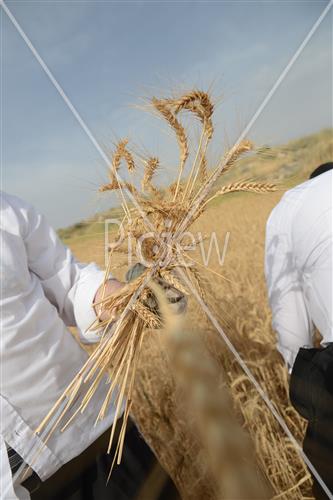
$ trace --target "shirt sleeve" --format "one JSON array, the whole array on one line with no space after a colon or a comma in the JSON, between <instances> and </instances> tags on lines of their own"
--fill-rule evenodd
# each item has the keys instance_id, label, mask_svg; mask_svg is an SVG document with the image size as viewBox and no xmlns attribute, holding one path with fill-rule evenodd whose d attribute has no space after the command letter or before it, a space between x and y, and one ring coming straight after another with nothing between
<instances>
[{"instance_id":1,"label":"shirt sleeve","mask_svg":"<svg viewBox=\"0 0 333 500\"><path fill-rule=\"evenodd\" d=\"M67 326L77 326L82 340L89 343L99 341L99 333L90 329L91 325L97 319L93 306L93 301L96 293L104 278L104 272L93 263L87 265L77 262L70 250L62 244L56 233L45 220L44 216L40 214L31 206L27 206L23 212L26 223L24 241L26 248L29 270L35 274L39 279L45 294L49 301L57 308L59 315Z\"/></svg>"},{"instance_id":2,"label":"shirt sleeve","mask_svg":"<svg viewBox=\"0 0 333 500\"><path fill-rule=\"evenodd\" d=\"M266 230L265 259L265 272L268 291L268 296L272 312L272 325L277 334L277 348L284 358L291 369L299 349L305 346L312 346L313 330L313 325L304 300L301 277L297 270L288 231L288 215L283 205L278 206L273 211L267 223Z\"/></svg>"}]
</instances>

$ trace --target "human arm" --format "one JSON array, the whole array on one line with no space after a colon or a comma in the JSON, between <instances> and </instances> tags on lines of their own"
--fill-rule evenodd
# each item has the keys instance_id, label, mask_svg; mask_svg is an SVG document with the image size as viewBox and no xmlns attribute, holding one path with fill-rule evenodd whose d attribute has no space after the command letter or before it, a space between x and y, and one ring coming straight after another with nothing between
<instances>
[{"instance_id":1,"label":"human arm","mask_svg":"<svg viewBox=\"0 0 333 500\"><path fill-rule=\"evenodd\" d=\"M98 332L89 329L96 319L96 314L93 304L104 279L104 272L97 267L95 263L87 264L79 263L68 248L61 242L56 233L47 222L45 218L29 205L24 203L19 207L23 229L22 227L23 238L26 249L29 270L38 277L46 297L56 308L60 317L67 326L77 326L82 340L86 342L95 342L99 340ZM117 281L112 279L113 285L109 287L111 292Z\"/></svg>"}]
</instances>

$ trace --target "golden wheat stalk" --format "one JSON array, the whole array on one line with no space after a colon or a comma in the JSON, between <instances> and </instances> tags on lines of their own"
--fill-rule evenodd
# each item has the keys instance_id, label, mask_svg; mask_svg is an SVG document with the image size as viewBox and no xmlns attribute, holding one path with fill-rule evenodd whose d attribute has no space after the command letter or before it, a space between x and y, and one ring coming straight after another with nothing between
<instances>
[{"instance_id":1,"label":"golden wheat stalk","mask_svg":"<svg viewBox=\"0 0 333 500\"><path fill-rule=\"evenodd\" d=\"M169 191L173 200L175 199L175 196L177 188L178 186L178 192L181 193L182 193L182 189L181 185L178 185L178 181L174 181L168 188L168 192Z\"/></svg>"},{"instance_id":2,"label":"golden wheat stalk","mask_svg":"<svg viewBox=\"0 0 333 500\"><path fill-rule=\"evenodd\" d=\"M199 172L198 173L199 179L201 182L205 181L208 176L207 164L207 160L205 156L203 157L202 157L199 168Z\"/></svg>"},{"instance_id":3,"label":"golden wheat stalk","mask_svg":"<svg viewBox=\"0 0 333 500\"><path fill-rule=\"evenodd\" d=\"M121 140L117 143L115 151L112 158L112 168L111 172L113 174L119 170L122 158L126 161L129 172L133 172L135 169L135 163L132 154L128 151L126 147L128 143L128 139L126 138Z\"/></svg>"},{"instance_id":4,"label":"golden wheat stalk","mask_svg":"<svg viewBox=\"0 0 333 500\"><path fill-rule=\"evenodd\" d=\"M214 110L214 107L208 94L202 91L196 90L184 95L171 103L175 106L175 113L178 113L182 110L187 110L191 112L200 119L203 125L203 127L199 143L196 154L187 182L183 195L183 201L185 198L190 187L189 193L191 193L199 172L201 163L205 155L208 144L212 137L213 133L212 115ZM205 136L205 143L202 148L202 144ZM198 158L199 160L199 164L197 168ZM192 182L193 175L194 177Z\"/></svg>"},{"instance_id":5,"label":"golden wheat stalk","mask_svg":"<svg viewBox=\"0 0 333 500\"><path fill-rule=\"evenodd\" d=\"M191 112L198 117L203 125L204 129L204 133L208 139L211 139L214 130L212 120L212 116L214 111L214 107L209 96L206 92L199 90L193 90L177 99L168 101L174 106L175 113L178 114L182 110L187 110Z\"/></svg>"},{"instance_id":6,"label":"golden wheat stalk","mask_svg":"<svg viewBox=\"0 0 333 500\"><path fill-rule=\"evenodd\" d=\"M210 192L213 188L217 180L234 166L238 159L244 154L252 150L253 150L254 146L252 142L248 140L243 140L239 143L236 143L222 158L219 162L217 166L206 181L200 188L194 197L192 201L196 201L199 197L203 200L208 196Z\"/></svg>"},{"instance_id":7,"label":"golden wheat stalk","mask_svg":"<svg viewBox=\"0 0 333 500\"><path fill-rule=\"evenodd\" d=\"M160 319L145 306L142 302L138 300L133 304L132 309L144 323L144 325L148 328L157 328L161 327L161 323Z\"/></svg>"},{"instance_id":8,"label":"golden wheat stalk","mask_svg":"<svg viewBox=\"0 0 333 500\"><path fill-rule=\"evenodd\" d=\"M204 184L207 180L204 176L205 172L207 175L206 164L206 157L205 157L208 145L208 140L207 138L204 146L200 152L200 158L198 166L192 180L191 185L187 194L187 195L190 199L193 190L194 188L199 175L201 176L201 179Z\"/></svg>"},{"instance_id":9,"label":"golden wheat stalk","mask_svg":"<svg viewBox=\"0 0 333 500\"><path fill-rule=\"evenodd\" d=\"M161 277L170 285L181 292L185 295L189 295L189 291L179 278L175 275L176 269L170 270L165 269L161 269L160 272Z\"/></svg>"},{"instance_id":10,"label":"golden wheat stalk","mask_svg":"<svg viewBox=\"0 0 333 500\"><path fill-rule=\"evenodd\" d=\"M189 153L188 142L184 127L180 123L172 112L164 101L153 98L152 100L152 104L155 108L168 123L175 132L180 150L180 158L179 171L177 180L177 184L175 196L177 196L180 180L184 169L185 163L188 157Z\"/></svg>"},{"instance_id":11,"label":"golden wheat stalk","mask_svg":"<svg viewBox=\"0 0 333 500\"><path fill-rule=\"evenodd\" d=\"M221 175L226 173L235 163L239 158L242 155L254 149L254 145L251 141L246 139L241 141L232 152L231 156L227 154L228 159L224 166L221 170Z\"/></svg>"},{"instance_id":12,"label":"golden wheat stalk","mask_svg":"<svg viewBox=\"0 0 333 500\"><path fill-rule=\"evenodd\" d=\"M111 167L109 173L110 180L111 182L100 187L99 190L101 192L112 190L119 190L123 204L123 208L127 218L130 218L130 213L128 205L123 192L124 188L131 192L132 195L137 195L134 188L133 184L120 182L118 177L118 173L122 159L126 160L127 167L130 173L135 172L135 163L132 155L126 148L129 139L125 139L118 141L114 152L112 156Z\"/></svg>"},{"instance_id":13,"label":"golden wheat stalk","mask_svg":"<svg viewBox=\"0 0 333 500\"><path fill-rule=\"evenodd\" d=\"M121 184L118 177L118 170L119 170L122 157L122 153L128 141L125 139L118 142L116 148L112 157L111 166L110 170L109 175L111 182L100 189L100 191L111 190L118 189L113 186L117 185L121 196L124 212L129 219L129 210L128 205L125 198Z\"/></svg>"},{"instance_id":14,"label":"golden wheat stalk","mask_svg":"<svg viewBox=\"0 0 333 500\"><path fill-rule=\"evenodd\" d=\"M205 149L202 153L202 144L204 136L204 130L202 130L195 158L192 165L185 188L183 193L182 200L183 201L185 200L189 187L191 184L192 178L194 174L197 164L198 159L200 156L200 162L202 157L205 153ZM207 147L208 142L206 138L206 142L205 147ZM200 168L200 163L199 166Z\"/></svg>"},{"instance_id":15,"label":"golden wheat stalk","mask_svg":"<svg viewBox=\"0 0 333 500\"><path fill-rule=\"evenodd\" d=\"M240 192L238 191L257 193L261 194L264 193L273 192L277 190L277 185L269 183L249 182L235 182L224 186L220 189L212 196L203 203L202 208L206 206L209 202L218 197L222 195L234 192Z\"/></svg>"},{"instance_id":16,"label":"golden wheat stalk","mask_svg":"<svg viewBox=\"0 0 333 500\"><path fill-rule=\"evenodd\" d=\"M148 193L152 194L157 196L159 194L158 190L152 183L152 179L156 172L158 168L159 164L159 159L156 157L152 157L144 161L145 165L144 176L142 180L141 186L143 192L148 191Z\"/></svg>"}]
</instances>

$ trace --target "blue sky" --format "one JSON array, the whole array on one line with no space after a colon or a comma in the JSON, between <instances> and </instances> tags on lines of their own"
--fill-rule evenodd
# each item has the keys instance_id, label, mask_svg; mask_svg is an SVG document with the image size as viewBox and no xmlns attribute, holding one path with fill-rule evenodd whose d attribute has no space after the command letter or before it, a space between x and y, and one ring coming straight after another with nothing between
<instances>
[{"instance_id":1,"label":"blue sky","mask_svg":"<svg viewBox=\"0 0 333 500\"><path fill-rule=\"evenodd\" d=\"M236 139L326 5L327 1L306 2L302 1L194 2L150 2L6 1L7 5L99 142L108 147L119 137L128 136L137 144L143 144L150 153L159 155L166 161L159 182L167 182L174 176L172 151L177 151L172 138L159 121L134 107L143 96L163 95L174 89L189 89L195 86L205 89L212 86L213 94L221 99L215 116L216 132L213 147L215 154L221 153L226 143ZM55 227L66 226L114 203L115 199L97 192L98 186L108 178L105 164L7 17L2 12L3 189L30 201L44 213ZM329 13L248 135L259 144L276 144L332 125L332 9Z\"/></svg>"}]
</instances>

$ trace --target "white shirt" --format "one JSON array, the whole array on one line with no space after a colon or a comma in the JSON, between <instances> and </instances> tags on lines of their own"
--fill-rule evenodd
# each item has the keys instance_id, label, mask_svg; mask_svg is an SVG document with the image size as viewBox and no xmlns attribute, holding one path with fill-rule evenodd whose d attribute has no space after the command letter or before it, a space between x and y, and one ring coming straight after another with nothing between
<instances>
[{"instance_id":1,"label":"white shirt","mask_svg":"<svg viewBox=\"0 0 333 500\"><path fill-rule=\"evenodd\" d=\"M292 367L299 348L313 345L313 333L315 325L322 336L322 345L333 342L332 301L332 193L333 171L328 171L286 192L269 217L266 228L266 242L265 271L273 320L272 324L278 335L277 347L288 365Z\"/></svg>"},{"instance_id":2,"label":"white shirt","mask_svg":"<svg viewBox=\"0 0 333 500\"><path fill-rule=\"evenodd\" d=\"M87 356L66 327L77 326L84 341L89 342L98 340L96 333L87 330L96 317L92 305L95 294L105 275L95 264L84 265L77 262L68 248L62 245L54 231L34 208L16 197L1 193L1 218L0 222L1 242L0 276L1 282L1 333L0 354L1 358L0 421L0 455L1 459L0 498L16 498L13 487L10 483L11 477L5 446L5 442L18 452L42 480L46 479L65 463L81 453L111 425L114 419L114 406L112 401L107 417L94 428L97 413L106 395L107 385L101 384L91 403L83 413L78 415L62 434L58 429L36 459L32 450L41 440L33 432L86 361Z\"/></svg>"}]
</instances>

